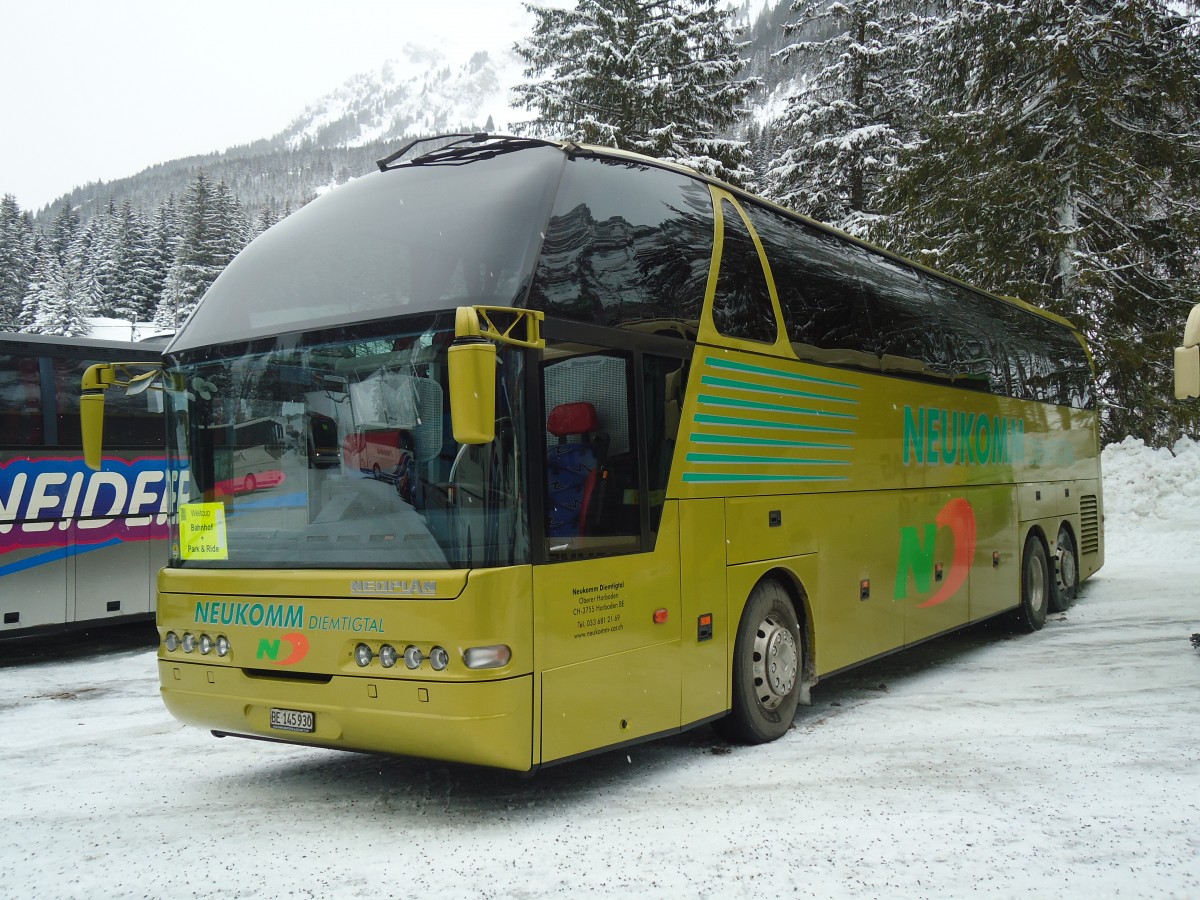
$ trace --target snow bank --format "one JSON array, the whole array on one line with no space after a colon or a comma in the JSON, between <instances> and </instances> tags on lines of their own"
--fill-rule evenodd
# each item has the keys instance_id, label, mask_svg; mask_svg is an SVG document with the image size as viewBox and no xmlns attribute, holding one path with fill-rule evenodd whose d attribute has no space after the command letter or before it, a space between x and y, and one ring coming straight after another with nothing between
<instances>
[{"instance_id":1,"label":"snow bank","mask_svg":"<svg viewBox=\"0 0 1200 900\"><path fill-rule=\"evenodd\" d=\"M1182 437L1172 448L1150 448L1140 439L1128 437L1123 442L1107 446L1102 453L1104 491L1105 525L1109 547L1118 547L1140 553L1150 552L1162 533L1183 528L1200 530L1200 441Z\"/></svg>"}]
</instances>

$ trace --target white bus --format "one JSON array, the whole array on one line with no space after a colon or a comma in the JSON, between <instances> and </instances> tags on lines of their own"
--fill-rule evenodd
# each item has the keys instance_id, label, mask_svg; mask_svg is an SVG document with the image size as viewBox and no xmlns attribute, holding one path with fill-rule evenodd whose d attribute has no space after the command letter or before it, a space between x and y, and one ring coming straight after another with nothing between
<instances>
[{"instance_id":1,"label":"white bus","mask_svg":"<svg viewBox=\"0 0 1200 900\"><path fill-rule=\"evenodd\" d=\"M167 558L166 533L167 474L160 392L114 398L105 425L105 454L100 472L87 469L82 458L79 410L79 379L91 363L142 358L156 349L143 344L0 332L0 641L78 627L154 619L155 575Z\"/></svg>"}]
</instances>

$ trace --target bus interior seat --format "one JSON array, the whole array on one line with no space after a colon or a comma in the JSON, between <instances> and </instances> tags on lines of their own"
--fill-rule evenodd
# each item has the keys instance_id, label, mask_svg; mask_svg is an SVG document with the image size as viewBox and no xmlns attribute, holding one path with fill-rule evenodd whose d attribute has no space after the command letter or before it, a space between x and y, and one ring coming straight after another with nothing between
<instances>
[{"instance_id":1,"label":"bus interior seat","mask_svg":"<svg viewBox=\"0 0 1200 900\"><path fill-rule=\"evenodd\" d=\"M547 446L548 534L554 537L582 536L588 531L589 515L601 508L602 471L607 441L599 428L599 418L595 407L590 401L560 403L552 409L547 420L547 429L559 442Z\"/></svg>"}]
</instances>

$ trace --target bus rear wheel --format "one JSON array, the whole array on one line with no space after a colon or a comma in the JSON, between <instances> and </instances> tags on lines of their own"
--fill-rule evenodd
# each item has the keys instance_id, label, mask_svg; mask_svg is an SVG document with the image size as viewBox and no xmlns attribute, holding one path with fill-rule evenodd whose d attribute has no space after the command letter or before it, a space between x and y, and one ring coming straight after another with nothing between
<instances>
[{"instance_id":1,"label":"bus rear wheel","mask_svg":"<svg viewBox=\"0 0 1200 900\"><path fill-rule=\"evenodd\" d=\"M742 614L734 646L731 712L713 725L730 742L752 744L766 743L782 736L791 726L799 699L804 667L803 649L796 612L787 591L776 581L762 581L752 590Z\"/></svg>"},{"instance_id":2,"label":"bus rear wheel","mask_svg":"<svg viewBox=\"0 0 1200 900\"><path fill-rule=\"evenodd\" d=\"M1013 613L1013 624L1015 629L1024 633L1031 633L1041 629L1045 622L1048 606L1053 590L1051 571L1045 547L1037 535L1031 532L1027 537L1022 555L1021 578L1021 604Z\"/></svg>"},{"instance_id":3,"label":"bus rear wheel","mask_svg":"<svg viewBox=\"0 0 1200 900\"><path fill-rule=\"evenodd\" d=\"M1074 539L1068 526L1064 523L1059 530L1057 540L1056 579L1056 589L1050 599L1049 606L1050 611L1060 613L1068 610L1076 598L1079 580L1078 571L1078 559Z\"/></svg>"}]
</instances>

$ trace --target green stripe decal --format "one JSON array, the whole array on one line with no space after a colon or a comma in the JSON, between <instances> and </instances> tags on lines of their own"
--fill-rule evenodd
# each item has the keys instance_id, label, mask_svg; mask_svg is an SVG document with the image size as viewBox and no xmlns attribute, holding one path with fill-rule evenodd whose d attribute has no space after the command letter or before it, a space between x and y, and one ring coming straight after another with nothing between
<instances>
[{"instance_id":1,"label":"green stripe decal","mask_svg":"<svg viewBox=\"0 0 1200 900\"><path fill-rule=\"evenodd\" d=\"M700 424L736 426L740 427L759 428L832 434L855 435L853 430L794 423L784 423L761 420L712 415L698 414L694 418L694 422Z\"/></svg>"},{"instance_id":2,"label":"green stripe decal","mask_svg":"<svg viewBox=\"0 0 1200 900\"><path fill-rule=\"evenodd\" d=\"M719 368L734 371L750 373L792 380L844 388L852 390L862 390L859 385L782 371L776 369L736 362L716 357L706 357L705 364L714 368Z\"/></svg>"},{"instance_id":3,"label":"green stripe decal","mask_svg":"<svg viewBox=\"0 0 1200 900\"><path fill-rule=\"evenodd\" d=\"M733 483L808 482L841 482L849 480L842 476L816 476L794 475L758 474L687 473L683 473L682 480L686 483Z\"/></svg>"},{"instance_id":4,"label":"green stripe decal","mask_svg":"<svg viewBox=\"0 0 1200 900\"><path fill-rule=\"evenodd\" d=\"M702 376L701 384L713 387L723 387L746 391L827 401L837 403L857 405L858 400L785 388L776 387L712 376Z\"/></svg>"},{"instance_id":5,"label":"green stripe decal","mask_svg":"<svg viewBox=\"0 0 1200 900\"><path fill-rule=\"evenodd\" d=\"M794 407L786 404L772 404L755 401L716 397L712 395L699 395L697 399L699 403L707 406L728 407L788 413L855 420L857 417L848 413L842 413Z\"/></svg>"},{"instance_id":6,"label":"green stripe decal","mask_svg":"<svg viewBox=\"0 0 1200 900\"><path fill-rule=\"evenodd\" d=\"M852 449L851 445L787 440L701 433L692 432L689 437L692 443L702 443L722 445L741 445L771 447L784 447L810 449L846 450Z\"/></svg>"},{"instance_id":7,"label":"green stripe decal","mask_svg":"<svg viewBox=\"0 0 1200 900\"><path fill-rule=\"evenodd\" d=\"M700 463L745 464L811 465L824 465L839 466L850 465L848 460L824 460L782 457L767 457L705 453L686 453L686 461Z\"/></svg>"}]
</instances>

